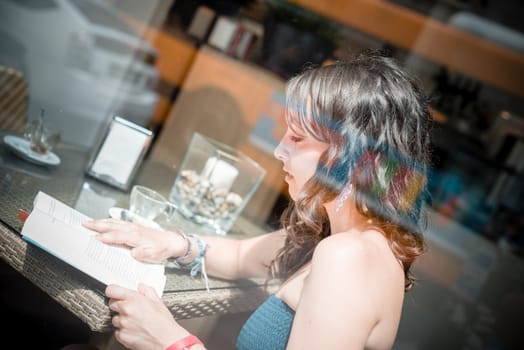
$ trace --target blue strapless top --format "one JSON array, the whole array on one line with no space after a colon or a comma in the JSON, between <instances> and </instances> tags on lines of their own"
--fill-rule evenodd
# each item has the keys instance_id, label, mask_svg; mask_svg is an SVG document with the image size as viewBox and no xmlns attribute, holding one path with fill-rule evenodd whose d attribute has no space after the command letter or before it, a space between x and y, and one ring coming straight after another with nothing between
<instances>
[{"instance_id":1,"label":"blue strapless top","mask_svg":"<svg viewBox=\"0 0 524 350\"><path fill-rule=\"evenodd\" d=\"M295 313L286 303L276 296L272 294L256 309L243 326L237 339L236 350L284 350L287 344L291 328Z\"/></svg>"}]
</instances>

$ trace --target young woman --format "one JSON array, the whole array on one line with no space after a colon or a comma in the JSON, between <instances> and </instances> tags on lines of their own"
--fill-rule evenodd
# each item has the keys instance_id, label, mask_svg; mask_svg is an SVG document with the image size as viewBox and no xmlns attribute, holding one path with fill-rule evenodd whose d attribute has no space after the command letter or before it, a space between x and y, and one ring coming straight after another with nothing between
<instances>
[{"instance_id":1,"label":"young woman","mask_svg":"<svg viewBox=\"0 0 524 350\"><path fill-rule=\"evenodd\" d=\"M327 66L309 69L289 81L286 93L286 120L288 128L274 154L283 164L291 202L283 215L281 230L245 240L234 240L222 237L188 237L180 231L170 235L130 223L107 219L85 223L86 227L98 231L101 242L129 245L137 259L152 262L162 262L175 257L181 266L198 266L205 254L207 274L228 279L259 277L279 278L282 282L277 292L269 297L252 315L243 327L237 339L237 349L344 349L390 349L394 343L401 315L404 294L415 282L409 270L416 258L423 253L423 207L429 158L429 138L430 116L425 97L417 83L391 59L372 55L362 55L349 62L340 62ZM115 315L112 320L117 340L129 349L205 349L204 345L179 325L151 288L142 285L138 293L112 284L105 290Z\"/></svg>"}]
</instances>

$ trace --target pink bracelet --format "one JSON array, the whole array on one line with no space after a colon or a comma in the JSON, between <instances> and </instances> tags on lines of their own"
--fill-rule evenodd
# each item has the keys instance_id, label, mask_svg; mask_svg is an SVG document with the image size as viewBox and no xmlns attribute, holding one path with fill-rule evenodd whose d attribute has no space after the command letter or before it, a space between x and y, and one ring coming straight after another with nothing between
<instances>
[{"instance_id":1,"label":"pink bracelet","mask_svg":"<svg viewBox=\"0 0 524 350\"><path fill-rule=\"evenodd\" d=\"M189 334L189 335L185 337L180 339L169 346L164 350L190 350L191 347L195 345L203 345L203 344L195 335Z\"/></svg>"}]
</instances>

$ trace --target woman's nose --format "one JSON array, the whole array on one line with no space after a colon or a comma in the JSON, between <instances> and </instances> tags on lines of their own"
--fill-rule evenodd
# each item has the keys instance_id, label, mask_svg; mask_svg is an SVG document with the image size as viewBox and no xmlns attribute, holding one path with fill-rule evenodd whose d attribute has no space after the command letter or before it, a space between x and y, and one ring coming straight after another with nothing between
<instances>
[{"instance_id":1,"label":"woman's nose","mask_svg":"<svg viewBox=\"0 0 524 350\"><path fill-rule=\"evenodd\" d=\"M281 161L284 161L286 155L285 148L282 141L281 141L274 150L274 154L275 158Z\"/></svg>"}]
</instances>

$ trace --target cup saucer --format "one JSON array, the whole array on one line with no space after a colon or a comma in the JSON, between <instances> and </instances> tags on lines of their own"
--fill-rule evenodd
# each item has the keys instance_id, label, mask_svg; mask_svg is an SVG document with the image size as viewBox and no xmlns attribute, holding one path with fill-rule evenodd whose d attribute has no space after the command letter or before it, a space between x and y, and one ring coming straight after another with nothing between
<instances>
[{"instance_id":1,"label":"cup saucer","mask_svg":"<svg viewBox=\"0 0 524 350\"><path fill-rule=\"evenodd\" d=\"M23 138L17 136L11 135L7 135L3 137L3 141L13 153L22 158L30 162L40 165L56 166L62 163L60 159L56 154L52 152L48 152L45 154L41 154L33 151L30 146L30 142Z\"/></svg>"},{"instance_id":2,"label":"cup saucer","mask_svg":"<svg viewBox=\"0 0 524 350\"><path fill-rule=\"evenodd\" d=\"M113 207L109 209L109 216L114 219L118 219L121 220L134 222L153 229L163 230L159 224L152 220L147 219L136 214L127 209L117 207Z\"/></svg>"}]
</instances>

